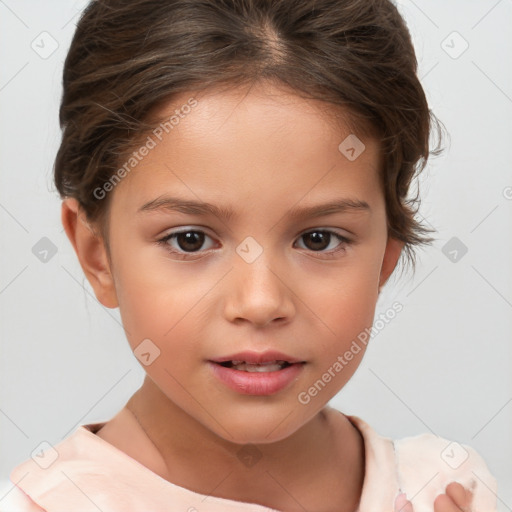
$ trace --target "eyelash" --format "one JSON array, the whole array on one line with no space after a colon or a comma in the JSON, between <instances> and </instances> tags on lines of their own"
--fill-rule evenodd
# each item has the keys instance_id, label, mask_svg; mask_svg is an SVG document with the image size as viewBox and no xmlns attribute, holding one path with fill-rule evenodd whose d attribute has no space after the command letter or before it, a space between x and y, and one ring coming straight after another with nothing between
<instances>
[{"instance_id":1,"label":"eyelash","mask_svg":"<svg viewBox=\"0 0 512 512\"><path fill-rule=\"evenodd\" d=\"M170 253L176 256L180 259L189 259L189 257L201 253L201 251L183 252L170 248L168 241L176 237L181 234L192 232L197 233L201 233L210 238L203 230L189 228L184 230L172 232L157 240L157 244L165 246L165 249ZM335 236L341 243L339 247L333 250L327 251L316 251L310 250L310 252L327 255L327 258L334 257L337 253L345 251L347 247L352 243L352 241L338 233L332 230L326 229L318 229L309 230L301 234L298 238L299 239L303 236L313 233L328 233Z\"/></svg>"}]
</instances>

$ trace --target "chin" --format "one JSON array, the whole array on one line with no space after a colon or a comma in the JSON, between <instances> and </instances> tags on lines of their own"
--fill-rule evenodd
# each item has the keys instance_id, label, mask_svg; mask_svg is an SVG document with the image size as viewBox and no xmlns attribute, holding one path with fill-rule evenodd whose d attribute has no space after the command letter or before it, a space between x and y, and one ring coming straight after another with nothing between
<instances>
[{"instance_id":1,"label":"chin","mask_svg":"<svg viewBox=\"0 0 512 512\"><path fill-rule=\"evenodd\" d=\"M289 407L279 405L277 413L275 408L257 408L243 407L238 410L233 409L219 418L219 424L211 422L211 417L208 421L211 429L219 436L229 442L240 444L268 444L281 441L291 436L310 420L295 404L291 414ZM299 417L298 413L302 413Z\"/></svg>"}]
</instances>

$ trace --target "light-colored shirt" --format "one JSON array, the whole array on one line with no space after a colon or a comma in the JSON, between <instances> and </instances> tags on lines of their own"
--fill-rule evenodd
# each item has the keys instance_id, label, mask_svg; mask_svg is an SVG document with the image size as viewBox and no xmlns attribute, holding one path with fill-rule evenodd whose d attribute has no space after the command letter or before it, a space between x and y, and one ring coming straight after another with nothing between
<instances>
[{"instance_id":1,"label":"light-colored shirt","mask_svg":"<svg viewBox=\"0 0 512 512\"><path fill-rule=\"evenodd\" d=\"M169 482L95 434L106 422L80 425L71 435L53 447L26 460L12 470L9 485L0 491L0 512L161 512L168 511L199 512L270 512L274 510L261 505L200 494ZM427 433L395 440L380 436L360 417L346 415L363 436L365 450L365 471L360 504L357 512L394 512L395 499L400 492L405 492L412 503L415 512L433 512L434 497L444 493L447 485L455 480L473 492L473 512L497 512L497 483L481 456L471 447Z\"/></svg>"}]
</instances>

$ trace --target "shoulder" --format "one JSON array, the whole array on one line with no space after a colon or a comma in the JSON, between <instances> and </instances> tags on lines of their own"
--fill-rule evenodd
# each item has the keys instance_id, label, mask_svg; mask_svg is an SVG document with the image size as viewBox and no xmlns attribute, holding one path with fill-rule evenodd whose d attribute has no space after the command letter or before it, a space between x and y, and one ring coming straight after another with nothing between
<instances>
[{"instance_id":1,"label":"shoulder","mask_svg":"<svg viewBox=\"0 0 512 512\"><path fill-rule=\"evenodd\" d=\"M415 512L433 512L434 499L441 494L445 494L447 485L456 481L473 492L473 503L472 512L497 512L497 482L480 454L471 446L428 433L393 440L378 434L367 422L356 416L347 416L360 431L363 436L365 444L365 482L363 486L363 492L361 512L379 509L379 503L389 503L390 509L398 492L404 492L412 503Z\"/></svg>"},{"instance_id":2,"label":"shoulder","mask_svg":"<svg viewBox=\"0 0 512 512\"><path fill-rule=\"evenodd\" d=\"M402 489L410 496L418 495L424 496L423 501L432 503L436 496L445 492L446 486L452 482L457 482L473 492L473 507L476 512L491 512L496 510L497 504L497 483L481 455L471 446L428 433L394 440L393 445L395 449L397 473Z\"/></svg>"},{"instance_id":3,"label":"shoulder","mask_svg":"<svg viewBox=\"0 0 512 512\"><path fill-rule=\"evenodd\" d=\"M12 469L9 475L9 480L4 480L4 491L0 496L0 512L37 512L56 509L65 510L67 505L77 504L76 508L67 508L77 510L84 504L89 505L87 498L74 483L78 481L95 484L101 481L102 475L102 465L109 460L108 444L83 426L79 426L69 437L54 445L47 442L39 444L39 451L21 462ZM80 510L89 510L85 506Z\"/></svg>"},{"instance_id":4,"label":"shoulder","mask_svg":"<svg viewBox=\"0 0 512 512\"><path fill-rule=\"evenodd\" d=\"M9 480L0 480L0 512L44 512L44 510L34 503L22 490Z\"/></svg>"}]
</instances>

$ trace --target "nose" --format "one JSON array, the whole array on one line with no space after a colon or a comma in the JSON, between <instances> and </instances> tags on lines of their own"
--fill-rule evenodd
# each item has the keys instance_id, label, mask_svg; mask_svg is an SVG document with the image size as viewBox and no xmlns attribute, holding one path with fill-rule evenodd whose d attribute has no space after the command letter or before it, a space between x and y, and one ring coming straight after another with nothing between
<instances>
[{"instance_id":1,"label":"nose","mask_svg":"<svg viewBox=\"0 0 512 512\"><path fill-rule=\"evenodd\" d=\"M234 267L229 274L229 279L226 284L228 289L225 305L225 316L231 322L239 323L248 322L259 327L263 327L273 322L284 323L290 321L295 312L293 297L293 292L290 288L289 277L286 272L280 271L278 265L272 263L266 255L269 251L265 251L253 262L249 263L240 258L235 262Z\"/></svg>"}]
</instances>

